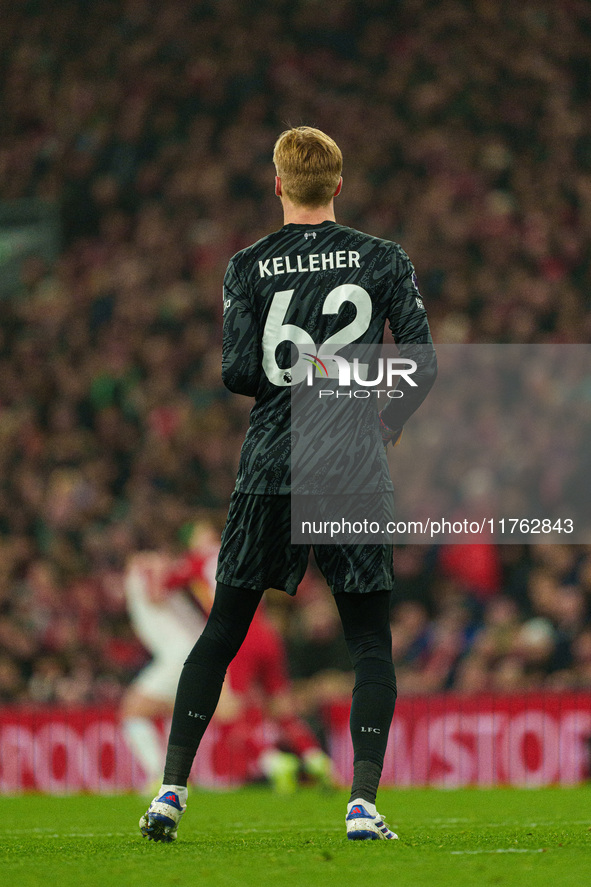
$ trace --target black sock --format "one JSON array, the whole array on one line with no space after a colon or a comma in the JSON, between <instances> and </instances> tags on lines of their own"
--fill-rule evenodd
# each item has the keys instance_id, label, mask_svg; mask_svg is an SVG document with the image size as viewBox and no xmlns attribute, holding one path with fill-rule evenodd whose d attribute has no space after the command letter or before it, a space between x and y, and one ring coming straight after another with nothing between
<instances>
[{"instance_id":1,"label":"black sock","mask_svg":"<svg viewBox=\"0 0 591 887\"><path fill-rule=\"evenodd\" d=\"M376 797L382 770L382 767L372 762L364 761L358 761L354 763L354 774L350 798L350 802L359 798L375 804Z\"/></svg>"},{"instance_id":2,"label":"black sock","mask_svg":"<svg viewBox=\"0 0 591 887\"><path fill-rule=\"evenodd\" d=\"M350 726L354 752L354 777L351 796L351 801L359 797L371 803L375 801L396 700L396 685L394 667L391 662L370 658L363 658L357 661L355 669L356 680L353 692L350 720Z\"/></svg>"},{"instance_id":3,"label":"black sock","mask_svg":"<svg viewBox=\"0 0 591 887\"><path fill-rule=\"evenodd\" d=\"M187 786L188 779L192 766L195 755L195 750L191 747L176 746L169 743L167 749L166 759L163 780L163 785Z\"/></svg>"}]
</instances>

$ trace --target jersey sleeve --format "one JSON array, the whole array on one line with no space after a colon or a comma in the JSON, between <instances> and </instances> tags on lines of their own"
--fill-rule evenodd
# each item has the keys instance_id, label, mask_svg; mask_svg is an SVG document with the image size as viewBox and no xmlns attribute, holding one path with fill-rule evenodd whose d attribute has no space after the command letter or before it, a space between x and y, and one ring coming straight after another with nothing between
<instances>
[{"instance_id":1,"label":"jersey sleeve","mask_svg":"<svg viewBox=\"0 0 591 887\"><path fill-rule=\"evenodd\" d=\"M433 386L437 375L437 361L424 304L418 288L417 279L413 265L408 256L402 248L397 245L393 258L393 281L392 294L388 317L390 327L401 357L414 360L418 367L412 378L418 385L405 392L404 398L393 399L382 412L382 417L387 426L394 430L400 429L421 404Z\"/></svg>"},{"instance_id":2,"label":"jersey sleeve","mask_svg":"<svg viewBox=\"0 0 591 887\"><path fill-rule=\"evenodd\" d=\"M258 323L250 301L241 284L236 271L233 260L231 260L225 276L223 294L224 304L223 325L222 378L224 384L230 391L248 396L255 396L259 385L262 363L262 357L258 334Z\"/></svg>"}]
</instances>

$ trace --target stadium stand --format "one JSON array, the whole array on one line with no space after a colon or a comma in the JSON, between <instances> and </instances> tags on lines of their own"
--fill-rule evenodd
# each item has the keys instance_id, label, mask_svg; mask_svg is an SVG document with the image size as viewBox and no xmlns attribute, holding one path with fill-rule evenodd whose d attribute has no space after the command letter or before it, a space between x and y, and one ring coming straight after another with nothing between
<instances>
[{"instance_id":1,"label":"stadium stand","mask_svg":"<svg viewBox=\"0 0 591 887\"><path fill-rule=\"evenodd\" d=\"M228 259L237 249L281 223L269 155L276 135L288 124L311 123L334 135L347 160L338 212L342 222L400 241L416 263L436 342L581 343L589 341L591 276L591 9L584 0L506 2L343 0L337 4L260 0L255 6L238 1L35 0L6 7L0 32L0 197L5 203L33 198L59 206L62 246L55 262L33 254L23 262L18 286L0 302L0 698L3 703L115 703L146 657L127 624L121 574L127 555L142 548L181 548L178 531L202 511L221 519L231 491L250 402L224 390L220 380L221 282ZM591 687L591 546L514 546L465 550L462 563L441 548L411 546L398 550L399 600L391 613L400 693ZM310 657L326 669L322 635L309 609L320 606L314 591L293 602L274 601L275 620L284 627L305 712L314 717L314 699L341 687L342 676L319 684ZM342 662L328 615L323 614L326 646Z\"/></svg>"}]
</instances>

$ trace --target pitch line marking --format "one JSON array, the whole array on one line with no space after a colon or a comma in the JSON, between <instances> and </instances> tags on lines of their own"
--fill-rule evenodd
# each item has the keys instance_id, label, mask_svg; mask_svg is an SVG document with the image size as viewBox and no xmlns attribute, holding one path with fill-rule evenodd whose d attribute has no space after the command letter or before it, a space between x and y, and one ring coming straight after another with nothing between
<instances>
[{"instance_id":1,"label":"pitch line marking","mask_svg":"<svg viewBox=\"0 0 591 887\"><path fill-rule=\"evenodd\" d=\"M519 853L541 853L546 851L542 848L533 849L521 848L500 848L491 850L487 849L465 850L449 851L451 855L467 855L490 854Z\"/></svg>"},{"instance_id":2,"label":"pitch line marking","mask_svg":"<svg viewBox=\"0 0 591 887\"><path fill-rule=\"evenodd\" d=\"M39 828L33 828L31 829L18 829L2 830L1 835L8 836L30 835L32 834L37 835L41 838L88 838L111 837L127 837L134 834L134 831L124 832L104 832L94 833L90 832L82 833L75 833L67 832L61 833L51 832L45 829Z\"/></svg>"}]
</instances>

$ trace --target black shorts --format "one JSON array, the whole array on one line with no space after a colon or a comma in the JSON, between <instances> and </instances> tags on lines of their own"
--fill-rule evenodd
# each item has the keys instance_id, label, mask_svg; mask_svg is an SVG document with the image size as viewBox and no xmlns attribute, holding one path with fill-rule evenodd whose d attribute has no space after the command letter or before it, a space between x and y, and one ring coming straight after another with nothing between
<instances>
[{"instance_id":1,"label":"black shorts","mask_svg":"<svg viewBox=\"0 0 591 887\"><path fill-rule=\"evenodd\" d=\"M394 586L393 567L393 546L389 544L344 544L324 545L292 544L291 539L291 507L290 496L257 495L233 491L227 519L223 532L216 576L216 580L227 585L261 591L271 588L282 589L291 595L295 594L307 568L310 548L314 550L315 560L333 594L342 592L361 593L392 590Z\"/></svg>"}]
</instances>

